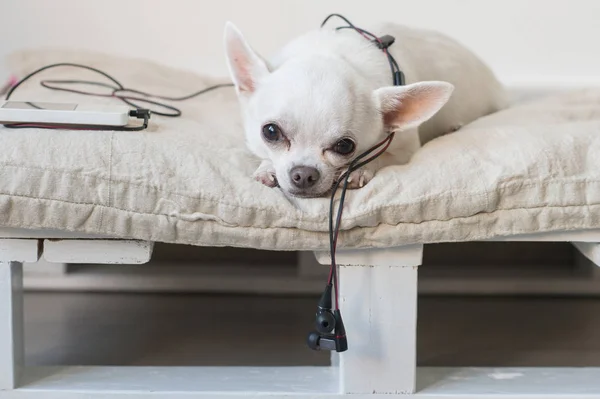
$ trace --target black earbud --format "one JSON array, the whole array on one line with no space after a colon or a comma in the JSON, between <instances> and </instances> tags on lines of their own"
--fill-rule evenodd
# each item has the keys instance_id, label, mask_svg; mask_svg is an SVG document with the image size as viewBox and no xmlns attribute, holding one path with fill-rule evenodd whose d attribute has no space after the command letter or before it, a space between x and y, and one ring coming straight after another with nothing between
<instances>
[{"instance_id":1,"label":"black earbud","mask_svg":"<svg viewBox=\"0 0 600 399\"><path fill-rule=\"evenodd\" d=\"M334 315L330 310L324 310L318 309L315 324L316 330L321 333L325 334L330 333L334 330L336 323Z\"/></svg>"},{"instance_id":2,"label":"black earbud","mask_svg":"<svg viewBox=\"0 0 600 399\"><path fill-rule=\"evenodd\" d=\"M335 328L333 333L322 333L315 331L308 334L307 341L308 347L314 350L329 350L339 352L345 352L348 348L347 340L345 331L339 310L335 310L333 313L335 320Z\"/></svg>"},{"instance_id":3,"label":"black earbud","mask_svg":"<svg viewBox=\"0 0 600 399\"><path fill-rule=\"evenodd\" d=\"M348 349L346 334L340 311L336 308L335 312L331 310L332 306L331 296L332 288L331 284L327 286L321 297L317 308L315 326L317 330L308 334L307 341L308 347L314 350L334 350L337 352L342 352Z\"/></svg>"}]
</instances>

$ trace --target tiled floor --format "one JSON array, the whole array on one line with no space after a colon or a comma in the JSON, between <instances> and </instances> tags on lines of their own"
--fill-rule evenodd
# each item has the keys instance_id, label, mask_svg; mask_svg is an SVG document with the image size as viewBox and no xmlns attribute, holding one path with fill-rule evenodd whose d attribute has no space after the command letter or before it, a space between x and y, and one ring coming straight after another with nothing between
<instances>
[{"instance_id":1,"label":"tiled floor","mask_svg":"<svg viewBox=\"0 0 600 399\"><path fill-rule=\"evenodd\" d=\"M26 322L26 358L28 364L133 365L326 365L329 361L327 353L314 353L304 346L304 336L311 328L316 298L147 295L27 293L25 302ZM419 305L418 356L420 365L453 366L566 366L600 365L600 299L506 298L466 298L422 297Z\"/></svg>"}]
</instances>

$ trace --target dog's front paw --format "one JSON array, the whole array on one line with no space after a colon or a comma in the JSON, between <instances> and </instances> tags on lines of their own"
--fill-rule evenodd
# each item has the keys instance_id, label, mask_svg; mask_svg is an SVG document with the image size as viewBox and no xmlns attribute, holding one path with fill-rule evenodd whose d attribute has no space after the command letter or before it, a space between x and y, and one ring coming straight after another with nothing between
<instances>
[{"instance_id":1,"label":"dog's front paw","mask_svg":"<svg viewBox=\"0 0 600 399\"><path fill-rule=\"evenodd\" d=\"M354 171L349 175L348 184L347 189L356 189L361 188L371 181L375 174L373 170L362 168Z\"/></svg>"},{"instance_id":2,"label":"dog's front paw","mask_svg":"<svg viewBox=\"0 0 600 399\"><path fill-rule=\"evenodd\" d=\"M260 182L266 186L273 188L279 186L276 178L276 174L272 164L270 161L264 160L258 168L253 175L254 179Z\"/></svg>"}]
</instances>

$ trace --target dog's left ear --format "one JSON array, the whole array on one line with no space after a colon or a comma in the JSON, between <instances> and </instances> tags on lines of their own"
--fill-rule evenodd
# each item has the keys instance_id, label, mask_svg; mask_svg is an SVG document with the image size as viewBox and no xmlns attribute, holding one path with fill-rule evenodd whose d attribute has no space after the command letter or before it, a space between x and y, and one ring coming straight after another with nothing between
<instances>
[{"instance_id":1,"label":"dog's left ear","mask_svg":"<svg viewBox=\"0 0 600 399\"><path fill-rule=\"evenodd\" d=\"M396 86L386 87L375 90L374 95L382 115L386 131L404 130L415 128L435 115L449 99L454 89L452 84L444 82L430 81L425 81L403 86Z\"/></svg>"},{"instance_id":2,"label":"dog's left ear","mask_svg":"<svg viewBox=\"0 0 600 399\"><path fill-rule=\"evenodd\" d=\"M227 62L232 80L239 94L251 94L255 90L259 80L270 73L266 63L248 44L241 33L231 22L226 22L224 38Z\"/></svg>"}]
</instances>

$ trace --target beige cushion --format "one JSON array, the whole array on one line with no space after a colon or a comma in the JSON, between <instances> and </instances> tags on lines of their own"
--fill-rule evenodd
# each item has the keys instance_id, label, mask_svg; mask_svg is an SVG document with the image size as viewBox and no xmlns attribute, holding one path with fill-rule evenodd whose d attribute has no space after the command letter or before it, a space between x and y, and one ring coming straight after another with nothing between
<instances>
[{"instance_id":1,"label":"beige cushion","mask_svg":"<svg viewBox=\"0 0 600 399\"><path fill-rule=\"evenodd\" d=\"M282 250L327 248L328 199L287 199L279 189L269 189L250 177L259 162L246 150L234 91L228 87L177 105L185 112L181 118L152 117L150 129L143 132L104 132L0 129L2 178L0 182L0 226L36 229L56 229L156 241L211 246L232 246ZM455 133L428 143L409 164L381 170L365 188L349 193L340 240L340 247L384 247L418 243L477 240L510 235L600 227L600 90L576 92L518 106L479 120ZM81 62L101 68L123 81L128 86L166 95L184 94L216 82L211 79L142 61L95 54L49 51L18 53L11 58L12 68L21 75L39 66L56 61ZM14 99L45 101L119 102L47 90L37 85L38 79L15 92ZM45 78L98 78L69 68L45 72Z\"/></svg>"}]
</instances>

